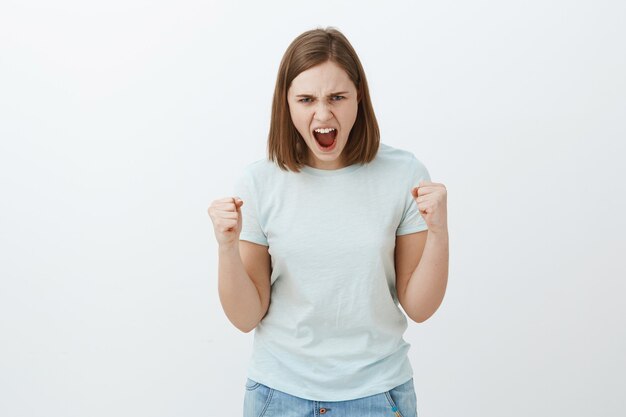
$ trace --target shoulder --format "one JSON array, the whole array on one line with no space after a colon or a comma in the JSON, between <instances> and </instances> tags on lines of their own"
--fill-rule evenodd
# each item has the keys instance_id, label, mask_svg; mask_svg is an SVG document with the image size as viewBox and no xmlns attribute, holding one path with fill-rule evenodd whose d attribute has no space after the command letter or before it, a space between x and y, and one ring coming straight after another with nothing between
<instances>
[{"instance_id":1,"label":"shoulder","mask_svg":"<svg viewBox=\"0 0 626 417\"><path fill-rule=\"evenodd\" d=\"M249 163L242 168L237 177L236 183L247 187L251 187L257 190L264 190L269 186L271 189L272 184L277 184L281 179L280 177L284 175L278 165L266 158L262 158Z\"/></svg>"},{"instance_id":2,"label":"shoulder","mask_svg":"<svg viewBox=\"0 0 626 417\"><path fill-rule=\"evenodd\" d=\"M266 178L280 174L280 168L274 163L266 158L262 158L249 163L243 167L240 173L240 177L243 178L251 179Z\"/></svg>"},{"instance_id":3,"label":"shoulder","mask_svg":"<svg viewBox=\"0 0 626 417\"><path fill-rule=\"evenodd\" d=\"M257 175L262 174L266 174L270 172L275 164L265 158L260 159L256 160L245 165L242 171L245 174Z\"/></svg>"},{"instance_id":4,"label":"shoulder","mask_svg":"<svg viewBox=\"0 0 626 417\"><path fill-rule=\"evenodd\" d=\"M393 168L405 172L408 170L412 172L419 171L425 171L426 168L422 161L418 159L414 153L408 150L390 146L381 142L379 148L376 158L381 166L385 168Z\"/></svg>"}]
</instances>

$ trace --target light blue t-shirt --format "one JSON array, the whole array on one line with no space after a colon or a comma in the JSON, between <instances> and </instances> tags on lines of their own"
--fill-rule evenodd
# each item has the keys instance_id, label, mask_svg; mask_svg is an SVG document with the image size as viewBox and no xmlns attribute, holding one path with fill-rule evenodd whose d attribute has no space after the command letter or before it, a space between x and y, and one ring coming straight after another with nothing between
<instances>
[{"instance_id":1,"label":"light blue t-shirt","mask_svg":"<svg viewBox=\"0 0 626 417\"><path fill-rule=\"evenodd\" d=\"M407 353L411 345L403 339L408 319L400 309L395 286L394 248L396 236L427 230L410 190L422 180L431 180L427 169L413 154L381 143L376 158L368 164L357 164L334 170L324 170L305 166L300 173L282 171L274 162L265 158L249 164L236 181L235 194L243 200L241 239L268 246L271 257L271 297L268 312L255 329L252 355L248 370L248 378L294 396L316 401L343 401L385 392L411 379L413 372Z\"/></svg>"}]
</instances>

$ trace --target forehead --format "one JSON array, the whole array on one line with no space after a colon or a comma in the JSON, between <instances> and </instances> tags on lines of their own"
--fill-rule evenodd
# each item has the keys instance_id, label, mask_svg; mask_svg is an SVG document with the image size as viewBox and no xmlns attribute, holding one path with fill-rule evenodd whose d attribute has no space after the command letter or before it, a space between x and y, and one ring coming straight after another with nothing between
<instances>
[{"instance_id":1,"label":"forehead","mask_svg":"<svg viewBox=\"0 0 626 417\"><path fill-rule=\"evenodd\" d=\"M347 73L338 65L331 61L327 61L302 72L295 77L291 84L289 91L294 94L305 93L340 91L350 91L357 90Z\"/></svg>"}]
</instances>

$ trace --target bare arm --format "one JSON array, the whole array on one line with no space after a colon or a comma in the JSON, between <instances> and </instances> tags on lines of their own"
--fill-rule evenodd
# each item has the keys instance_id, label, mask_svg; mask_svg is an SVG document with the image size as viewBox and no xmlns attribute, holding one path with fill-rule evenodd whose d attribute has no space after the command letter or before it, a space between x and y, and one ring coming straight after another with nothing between
<instances>
[{"instance_id":1,"label":"bare arm","mask_svg":"<svg viewBox=\"0 0 626 417\"><path fill-rule=\"evenodd\" d=\"M270 265L270 257L266 246L260 245L245 241L240 241L236 244L220 245L219 249L218 282L218 289L221 303L224 311L229 320L240 330L247 333L254 329L265 315L269 307L271 266Z\"/></svg>"},{"instance_id":2,"label":"bare arm","mask_svg":"<svg viewBox=\"0 0 626 417\"><path fill-rule=\"evenodd\" d=\"M407 314L413 320L420 323L431 317L441 304L447 287L449 263L449 242L447 222L447 190L444 184L421 180L419 186L412 189L411 193L425 222L429 226L427 231L398 237L396 241L396 283L399 300Z\"/></svg>"},{"instance_id":3,"label":"bare arm","mask_svg":"<svg viewBox=\"0 0 626 417\"><path fill-rule=\"evenodd\" d=\"M227 197L212 201L208 212L213 223L215 234L218 244L218 290L221 304L227 317L237 328L246 333L254 329L266 313L269 307L271 271L271 260L268 247L239 239L242 228L242 214L240 209L244 202L237 197Z\"/></svg>"},{"instance_id":4,"label":"bare arm","mask_svg":"<svg viewBox=\"0 0 626 417\"><path fill-rule=\"evenodd\" d=\"M396 241L396 283L399 301L407 314L412 320L419 323L423 322L433 315L442 302L447 286L449 255L448 233L446 229L443 233L435 233L428 231L398 237Z\"/></svg>"}]
</instances>

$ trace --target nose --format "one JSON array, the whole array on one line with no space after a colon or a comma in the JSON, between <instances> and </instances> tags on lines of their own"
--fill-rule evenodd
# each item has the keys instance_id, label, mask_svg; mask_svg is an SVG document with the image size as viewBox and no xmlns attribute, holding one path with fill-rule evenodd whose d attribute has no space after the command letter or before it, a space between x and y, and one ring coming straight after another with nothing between
<instances>
[{"instance_id":1,"label":"nose","mask_svg":"<svg viewBox=\"0 0 626 417\"><path fill-rule=\"evenodd\" d=\"M329 108L329 104L324 102L320 100L317 105L315 109L315 113L314 118L319 121L323 122L329 120L333 118L333 115Z\"/></svg>"}]
</instances>

